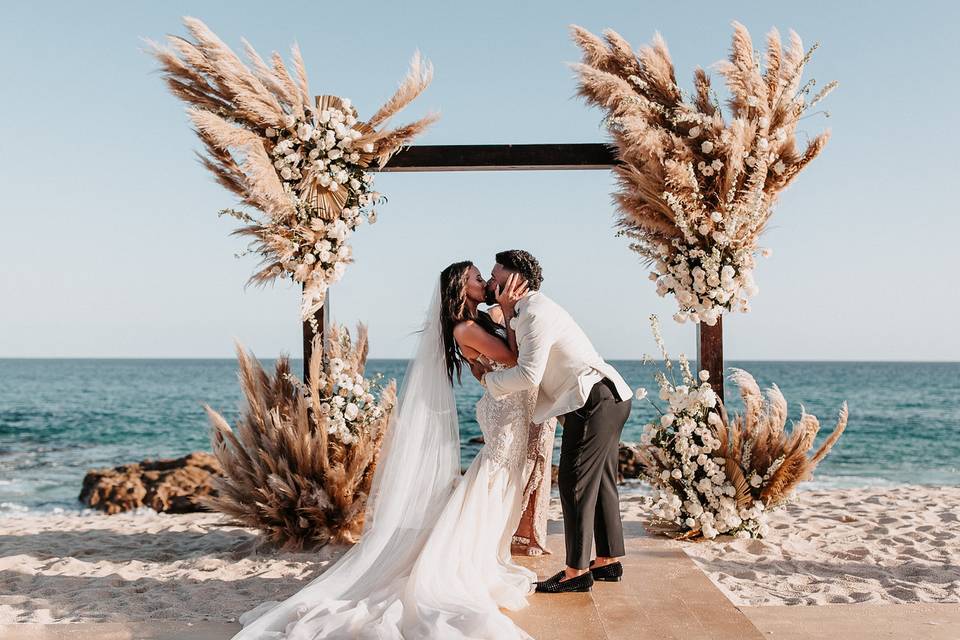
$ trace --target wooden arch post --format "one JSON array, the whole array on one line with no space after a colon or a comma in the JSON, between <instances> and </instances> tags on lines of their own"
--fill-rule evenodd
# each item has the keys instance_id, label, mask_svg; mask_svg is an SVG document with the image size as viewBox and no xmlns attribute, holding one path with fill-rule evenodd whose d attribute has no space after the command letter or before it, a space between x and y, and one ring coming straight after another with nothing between
<instances>
[{"instance_id":1,"label":"wooden arch post","mask_svg":"<svg viewBox=\"0 0 960 640\"><path fill-rule=\"evenodd\" d=\"M407 147L396 153L379 171L388 172L466 171L563 170L610 169L618 163L613 147L600 143L565 144L481 145L424 145ZM699 323L697 334L697 367L709 370L711 384L719 396L723 398L723 373L722 318L712 327ZM308 338L313 332L307 321L304 325L304 356L305 376L310 353L310 342ZM328 290L326 302L315 316L323 333L325 312L330 300Z\"/></svg>"}]
</instances>

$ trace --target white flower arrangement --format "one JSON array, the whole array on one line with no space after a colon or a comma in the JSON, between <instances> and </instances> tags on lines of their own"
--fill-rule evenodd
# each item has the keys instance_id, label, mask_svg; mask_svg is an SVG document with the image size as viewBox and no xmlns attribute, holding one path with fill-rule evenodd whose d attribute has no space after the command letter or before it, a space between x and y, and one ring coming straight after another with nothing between
<instances>
[{"instance_id":1,"label":"white flower arrangement","mask_svg":"<svg viewBox=\"0 0 960 640\"><path fill-rule=\"evenodd\" d=\"M289 70L279 54L272 54L269 65L248 43L245 48L250 64L245 63L201 21L189 17L183 20L196 42L170 35L166 47L151 42L151 53L160 61L169 89L189 105L187 112L207 152L199 158L220 184L239 197L241 202L266 215L260 217L230 208L220 211L245 223L235 233L254 237L249 251L259 252L264 262L249 281L261 285L286 276L303 286L301 318L312 321L314 313L322 306L329 286L340 279L353 256L348 239L365 217L370 224L377 218L372 206L383 201L366 169L376 162L382 168L392 155L439 118L435 113L405 125L388 129L385 123L418 96L432 80L432 66L415 53L408 74L391 98L363 123L349 100L327 95L315 99L309 89L304 61L296 44L292 49L293 69Z\"/></svg>"},{"instance_id":2,"label":"white flower arrangement","mask_svg":"<svg viewBox=\"0 0 960 640\"><path fill-rule=\"evenodd\" d=\"M663 357L665 370L656 372L660 399L668 403L667 411L662 411L651 401L662 417L645 425L641 440L640 460L644 475L654 488L652 511L657 519L674 525L688 537L713 538L722 533L743 538L759 538L768 534L767 513L788 501L798 484L810 478L817 465L838 441L847 424L847 406L843 404L837 425L813 455L808 456L819 429L818 418L805 412L788 435L785 430L788 404L775 384L769 389L765 400L756 382L749 373L735 368L731 377L738 386L746 411L730 420L721 400L711 386L708 372L702 369L695 378L685 355L678 356L682 384L666 375L675 373L661 336L657 317L651 314L650 321L655 339ZM639 389L637 399L648 398L646 389Z\"/></svg>"},{"instance_id":3,"label":"white flower arrangement","mask_svg":"<svg viewBox=\"0 0 960 640\"><path fill-rule=\"evenodd\" d=\"M719 400L708 381L709 373L703 369L695 379L690 369L688 360L681 353L679 360L683 384L672 383L663 371L658 371L659 398L669 404L665 413L650 401L661 414L660 420L646 424L640 441L648 456L644 474L654 487L652 511L657 518L672 523L684 531L697 532L709 540L720 534L732 534L742 537L763 537L768 530L763 502L758 499L738 504L736 487L727 479L722 443L718 437L716 426L724 420ZM668 371L672 372L673 366L664 346L656 316L651 316L650 321Z\"/></svg>"},{"instance_id":4,"label":"white flower arrangement","mask_svg":"<svg viewBox=\"0 0 960 640\"><path fill-rule=\"evenodd\" d=\"M378 392L379 374L373 379L365 378L362 373L354 370L349 363L339 358L332 358L329 364L329 369L320 373L317 385L326 392L320 398L319 411L325 419L328 433L347 445L352 444L357 440L358 434L366 432L372 427L379 424L383 415L392 409L392 404L386 404L377 400L375 393Z\"/></svg>"},{"instance_id":5,"label":"white flower arrangement","mask_svg":"<svg viewBox=\"0 0 960 640\"><path fill-rule=\"evenodd\" d=\"M272 273L278 277L288 277L304 286L301 315L311 320L313 311L323 303L329 286L342 278L347 265L353 261L353 252L348 240L365 219L370 225L376 222L375 205L385 202L385 198L373 189L373 176L365 170L375 150L373 142L357 143L365 134L358 126L357 113L348 99L330 101L330 106L320 110L305 110L305 119L287 118L282 128L267 127L263 135L273 143L269 151L284 190L294 203L297 222L290 228L277 229L265 235L278 257L278 264L273 265Z\"/></svg>"},{"instance_id":6,"label":"white flower arrangement","mask_svg":"<svg viewBox=\"0 0 960 640\"><path fill-rule=\"evenodd\" d=\"M370 378L364 376L366 354L367 334L365 325L359 326L357 346L353 344L349 331L340 325L330 327L328 348L330 358L322 358L319 345L315 345L317 362L311 362L310 384L306 385L291 374L286 376L287 380L299 389L302 395L310 400L316 414L314 420L315 424L344 445L354 445L362 438L369 440L378 438L385 422L384 417L389 415L395 404L396 397L393 381L387 392L381 383L383 376L379 373Z\"/></svg>"},{"instance_id":7,"label":"white flower arrangement","mask_svg":"<svg viewBox=\"0 0 960 640\"><path fill-rule=\"evenodd\" d=\"M636 51L614 30L604 30L602 38L576 26L572 28L574 39L583 51L583 63L574 66L580 77L579 92L588 102L606 111L605 123L612 136L619 162L614 169L619 188L614 197L619 209L618 234L632 239L629 247L653 267L649 278L656 283L658 295L674 294L679 308L673 319L715 325L723 311L749 311L749 299L759 293L753 275L758 244L778 196L827 143L828 131L810 139L804 151L798 150L797 129L800 118L838 86L832 81L807 101L815 82L799 83L816 45L805 53L800 38L791 31L789 45L785 48L776 29L768 33L766 56L759 60L745 26L735 22L730 59L716 64L730 91L729 120L724 115L708 74L702 69L696 69L694 93L688 94L677 85L673 63L665 41L657 34L651 44Z\"/></svg>"}]
</instances>

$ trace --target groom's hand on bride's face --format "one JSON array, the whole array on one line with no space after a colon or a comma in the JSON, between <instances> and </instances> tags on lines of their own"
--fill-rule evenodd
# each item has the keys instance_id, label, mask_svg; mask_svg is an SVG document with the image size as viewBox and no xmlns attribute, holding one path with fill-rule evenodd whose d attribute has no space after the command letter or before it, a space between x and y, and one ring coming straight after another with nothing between
<instances>
[{"instance_id":1,"label":"groom's hand on bride's face","mask_svg":"<svg viewBox=\"0 0 960 640\"><path fill-rule=\"evenodd\" d=\"M523 297L528 290L528 283L523 277L516 273L511 273L507 278L506 282L502 288L498 286L495 291L495 296L497 301L504 313L504 316L508 319L513 316L516 303Z\"/></svg>"}]
</instances>

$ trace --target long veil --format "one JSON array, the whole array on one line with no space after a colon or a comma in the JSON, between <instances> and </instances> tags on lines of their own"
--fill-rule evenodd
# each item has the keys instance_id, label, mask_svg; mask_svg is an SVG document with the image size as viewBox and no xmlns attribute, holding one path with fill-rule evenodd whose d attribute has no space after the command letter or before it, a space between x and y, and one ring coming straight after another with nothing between
<instances>
[{"instance_id":1,"label":"long veil","mask_svg":"<svg viewBox=\"0 0 960 640\"><path fill-rule=\"evenodd\" d=\"M458 421L453 389L446 375L440 320L440 281L435 286L414 358L408 365L402 384L398 402L384 438L367 505L363 532L360 540L329 569L282 602L266 602L243 614L238 621L245 627L233 638L243 640L296 636L299 624L327 613L342 612L375 593L384 593L408 575L460 474ZM364 607L374 605L375 598L369 598Z\"/></svg>"}]
</instances>

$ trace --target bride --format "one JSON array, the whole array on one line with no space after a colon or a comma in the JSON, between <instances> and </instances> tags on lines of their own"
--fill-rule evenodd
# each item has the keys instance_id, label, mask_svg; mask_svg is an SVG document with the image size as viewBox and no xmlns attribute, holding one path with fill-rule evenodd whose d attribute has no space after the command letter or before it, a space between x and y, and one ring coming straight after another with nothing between
<instances>
[{"instance_id":1,"label":"bride","mask_svg":"<svg viewBox=\"0 0 960 640\"><path fill-rule=\"evenodd\" d=\"M234 640L271 639L302 640L320 638L406 639L421 638L511 640L532 638L501 611L524 608L537 576L511 560L511 544L523 514L531 463L543 458L537 440L546 432L551 445L555 420L545 425L531 424L537 390L518 392L495 401L486 391L476 405L477 419L486 442L461 479L457 412L452 381L460 377L462 363L494 370L516 365L516 345L512 350L501 323L476 308L489 298L489 287L472 262L458 262L444 269L435 288L414 359L409 363L396 410L386 433L366 509L364 530L360 541L326 571L283 602L266 602L240 616L241 629ZM507 318L527 286L514 277L495 296ZM545 481L549 482L550 455L547 451Z\"/></svg>"}]
</instances>

